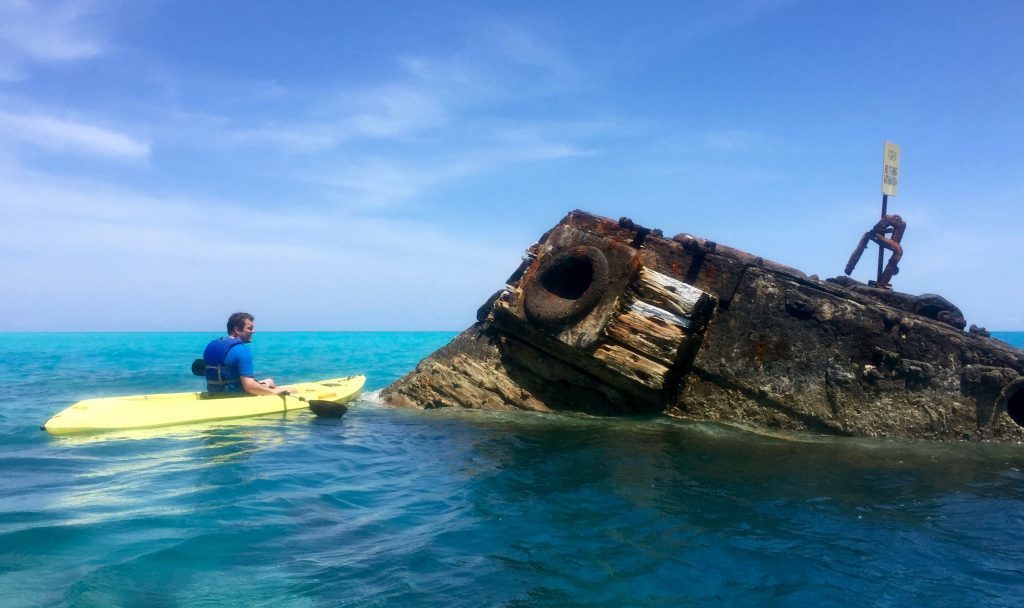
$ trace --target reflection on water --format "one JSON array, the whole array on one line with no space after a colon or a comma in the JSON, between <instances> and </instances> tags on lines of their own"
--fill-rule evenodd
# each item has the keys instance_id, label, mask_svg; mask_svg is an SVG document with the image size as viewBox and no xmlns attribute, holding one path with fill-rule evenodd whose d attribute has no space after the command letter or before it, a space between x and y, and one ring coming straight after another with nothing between
<instances>
[{"instance_id":1,"label":"reflection on water","mask_svg":"<svg viewBox=\"0 0 1024 608\"><path fill-rule=\"evenodd\" d=\"M340 420L319 420L307 412L139 431L53 438L35 428L69 399L51 373L28 381L40 400L28 403L0 396L0 606L105 605L216 606L672 606L857 605L1012 606L1024 591L1024 447L833 438L659 418L617 419L561 414L394 410L380 405L369 392ZM366 357L394 377L409 367L386 368L391 343ZM148 392L133 379L122 392ZM360 335L359 347L372 351L373 340Z\"/></svg>"}]
</instances>

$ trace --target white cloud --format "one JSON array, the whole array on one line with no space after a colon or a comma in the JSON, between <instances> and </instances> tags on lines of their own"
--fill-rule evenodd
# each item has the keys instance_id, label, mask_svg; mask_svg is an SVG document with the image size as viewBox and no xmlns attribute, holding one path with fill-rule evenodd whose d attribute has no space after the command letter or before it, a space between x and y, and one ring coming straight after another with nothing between
<instances>
[{"instance_id":1,"label":"white cloud","mask_svg":"<svg viewBox=\"0 0 1024 608\"><path fill-rule=\"evenodd\" d=\"M0 54L6 55L6 59L0 67L0 79L17 80L25 76L22 64L26 62L68 62L94 57L104 52L104 45L90 29L88 21L95 11L95 3L74 1L56 2L33 2L26 0L9 0L0 4Z\"/></svg>"},{"instance_id":2,"label":"white cloud","mask_svg":"<svg viewBox=\"0 0 1024 608\"><path fill-rule=\"evenodd\" d=\"M567 59L524 31L512 30L489 42L485 53L466 52L437 57L401 55L395 71L371 83L311 89L276 84L256 87L258 95L238 95L246 87L169 76L167 103L153 109L144 131L161 142L161 161L182 153L181 163L159 164L144 177L177 182L182 189L256 191L287 186L300 205L279 201L271 208L205 195L167 197L125 187L60 176L81 174L71 162L39 173L10 168L34 166L32 155L15 156L30 147L125 160L150 158L151 144L143 137L102 117L116 115L113 110L55 112L21 99L0 112L0 212L11 235L0 244L0 263L16 267L18 290L6 301L8 325L17 321L19 329L46 329L46 318L69 319L70 328L145 328L152 310L186 319L202 317L201 309L231 301L256 309L285 306L302 329L302 318L334 308L333 320L316 328L460 329L471 322L474 310L518 264L522 243L506 248L495 234L484 244L430 223L376 218L383 208L417 202L426 193L470 176L512 164L592 154L592 139L608 135L607 124L583 121L529 123L500 120L526 96L545 96L530 85L537 79L554 83L574 70ZM44 49L19 43L19 68L40 61L66 61L103 51L102 45ZM92 41L71 17L63 22L71 42ZM205 171L215 172L223 187L204 184ZM0 37L0 50L17 38Z\"/></svg>"},{"instance_id":3,"label":"white cloud","mask_svg":"<svg viewBox=\"0 0 1024 608\"><path fill-rule=\"evenodd\" d=\"M513 130L502 128L486 131L483 142L459 148L452 152L388 157L371 157L325 163L314 169L305 168L290 175L296 180L323 185L344 192L335 199L351 207L379 208L407 204L430 190L469 176L496 170L515 163L562 159L590 155L593 151L557 139L558 133L547 133L548 129L558 131L557 126L547 125L543 128L525 127Z\"/></svg>"},{"instance_id":4,"label":"white cloud","mask_svg":"<svg viewBox=\"0 0 1024 608\"><path fill-rule=\"evenodd\" d=\"M335 147L343 139L335 126L323 123L295 123L286 125L272 123L263 125L236 129L229 129L224 141L230 144L279 148L293 153L306 153L323 151Z\"/></svg>"},{"instance_id":5,"label":"white cloud","mask_svg":"<svg viewBox=\"0 0 1024 608\"><path fill-rule=\"evenodd\" d=\"M444 123L451 100L444 101L438 92L405 84L395 84L362 93L355 97L355 102L362 109L349 118L348 125L355 134L370 137L396 137L412 131L436 127Z\"/></svg>"},{"instance_id":6,"label":"white cloud","mask_svg":"<svg viewBox=\"0 0 1024 608\"><path fill-rule=\"evenodd\" d=\"M347 206L377 208L410 202L427 190L465 177L515 163L579 157L596 153L592 141L621 132L621 125L609 120L580 120L533 122L497 120L505 107L518 103L520 93L500 84L500 70L487 69L485 59L436 58L404 56L399 59L400 73L384 84L357 89L346 89L316 96L307 91L284 94L297 100L297 113L308 118L289 122L224 128L225 136L202 138L206 141L220 141L258 154L268 147L285 154L275 159L275 170L297 181L318 184L340 191L331 197ZM292 161L301 164L297 168L281 169ZM493 66L508 65L508 58L497 60Z\"/></svg>"},{"instance_id":7,"label":"white cloud","mask_svg":"<svg viewBox=\"0 0 1024 608\"><path fill-rule=\"evenodd\" d=\"M768 138L764 133L753 131L733 129L705 133L703 138L706 145L714 149L726 151L750 151L758 149L766 145Z\"/></svg>"},{"instance_id":8,"label":"white cloud","mask_svg":"<svg viewBox=\"0 0 1024 608\"><path fill-rule=\"evenodd\" d=\"M407 83L398 82L389 85L358 91L329 95L313 104L314 108L305 110L311 117L307 119L288 123L275 123L230 129L226 141L237 144L271 145L296 153L309 153L330 150L353 140L388 140L401 139L417 132L444 125L447 113L446 102L434 91Z\"/></svg>"},{"instance_id":9,"label":"white cloud","mask_svg":"<svg viewBox=\"0 0 1024 608\"><path fill-rule=\"evenodd\" d=\"M151 145L123 133L102 127L38 114L18 114L0 111L0 131L7 141L19 141L43 148L79 155L97 155L114 158L137 159L149 157Z\"/></svg>"},{"instance_id":10,"label":"white cloud","mask_svg":"<svg viewBox=\"0 0 1024 608\"><path fill-rule=\"evenodd\" d=\"M552 82L559 91L572 86L581 70L553 44L514 24L492 19L476 23L474 34L464 50L447 56L400 55L395 59L398 71L393 77L379 84L358 88L345 87L325 94L277 89L280 95L294 99L295 115L305 117L289 122L251 120L230 129L224 140L236 144L280 147L290 152L304 154L327 151L358 140L402 141L419 135L447 129L466 130L528 97L549 94ZM571 145L538 149L538 159L577 154Z\"/></svg>"},{"instance_id":11,"label":"white cloud","mask_svg":"<svg viewBox=\"0 0 1024 608\"><path fill-rule=\"evenodd\" d=\"M493 22L488 34L492 39L495 46L505 56L518 63L534 66L554 75L563 76L574 75L578 72L570 60L555 46L550 43L544 42L531 32L514 24Z\"/></svg>"},{"instance_id":12,"label":"white cloud","mask_svg":"<svg viewBox=\"0 0 1024 608\"><path fill-rule=\"evenodd\" d=\"M370 217L330 208L300 209L283 201L272 209L255 209L239 201L196 198L162 198L94 182L74 180L0 167L0 208L8 235L0 244L0 261L9 273L0 330L83 329L154 329L154 322L176 329L200 329L193 321L237 307L259 311L281 311L264 329L460 329L472 323L474 310L517 263L519 248L473 242L422 223Z\"/></svg>"},{"instance_id":13,"label":"white cloud","mask_svg":"<svg viewBox=\"0 0 1024 608\"><path fill-rule=\"evenodd\" d=\"M481 66L470 61L454 57L428 57L420 55L404 55L397 58L398 64L404 73L421 86L440 87L447 89L457 88L464 93L472 89L481 89L486 82L487 78L481 71Z\"/></svg>"},{"instance_id":14,"label":"white cloud","mask_svg":"<svg viewBox=\"0 0 1024 608\"><path fill-rule=\"evenodd\" d=\"M453 176L451 170L444 170L438 167L432 170L414 166L404 166L398 162L379 159L369 159L357 164L347 163L341 167L330 167L319 172L305 172L297 176L301 179L341 190L339 198L355 207L385 207L409 200L414 198L427 188Z\"/></svg>"},{"instance_id":15,"label":"white cloud","mask_svg":"<svg viewBox=\"0 0 1024 608\"><path fill-rule=\"evenodd\" d=\"M716 2L706 7L692 2L686 10L687 18L676 23L672 33L677 43L691 45L707 38L718 36L757 21L778 12L794 2L792 0L735 0L737 1Z\"/></svg>"},{"instance_id":16,"label":"white cloud","mask_svg":"<svg viewBox=\"0 0 1024 608\"><path fill-rule=\"evenodd\" d=\"M489 155L495 163L534 160L545 160L592 155L595 152L570 141L578 139L588 139L605 134L606 130L602 123L589 123L585 124L568 122L564 124L554 123L523 124L511 127L503 126L494 129L495 146L493 152Z\"/></svg>"}]
</instances>

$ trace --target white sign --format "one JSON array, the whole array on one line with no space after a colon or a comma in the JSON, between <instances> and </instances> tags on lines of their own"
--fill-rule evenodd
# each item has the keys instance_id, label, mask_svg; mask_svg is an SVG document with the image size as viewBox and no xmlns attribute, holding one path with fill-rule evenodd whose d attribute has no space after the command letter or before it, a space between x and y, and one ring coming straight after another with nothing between
<instances>
[{"instance_id":1,"label":"white sign","mask_svg":"<svg viewBox=\"0 0 1024 608\"><path fill-rule=\"evenodd\" d=\"M882 187L882 195L896 196L898 187L900 156L900 149L898 145L888 141L884 141L883 164Z\"/></svg>"}]
</instances>

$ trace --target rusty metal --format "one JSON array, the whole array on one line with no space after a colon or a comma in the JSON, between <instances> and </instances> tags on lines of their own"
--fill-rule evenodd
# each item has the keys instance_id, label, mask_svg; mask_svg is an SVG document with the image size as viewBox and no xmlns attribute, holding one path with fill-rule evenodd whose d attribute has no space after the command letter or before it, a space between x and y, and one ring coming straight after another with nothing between
<instances>
[{"instance_id":1,"label":"rusty metal","mask_svg":"<svg viewBox=\"0 0 1024 608\"><path fill-rule=\"evenodd\" d=\"M638 227L574 210L527 249L526 262L479 311L476 323L380 394L386 404L417 408L459 407L490 410L572 411L603 415L648 415L662 413L675 417L849 436L1024 442L1024 353L985 335L981 329L964 332L967 321L954 305L936 294L914 295L870 287L845 275L824 280L732 248L682 232L669 239L649 233L640 249L632 246ZM883 238L897 244L906 233L902 219L885 218L857 249ZM604 267L594 249L607 261L607 283L600 279Z\"/></svg>"},{"instance_id":2,"label":"rusty metal","mask_svg":"<svg viewBox=\"0 0 1024 608\"><path fill-rule=\"evenodd\" d=\"M883 274L883 270L884 254L885 248L880 245L878 248L877 265L876 279L880 282ZM883 193L881 211L880 217L883 218L888 214L887 207L888 195Z\"/></svg>"},{"instance_id":3,"label":"rusty metal","mask_svg":"<svg viewBox=\"0 0 1024 608\"><path fill-rule=\"evenodd\" d=\"M873 228L864 234L851 256L845 268L845 274L850 275L859 261L869 242L874 242L882 248L892 251L892 255L874 285L881 288L891 288L889 283L893 276L899 272L898 263L902 256L903 251L900 244L906 228L906 224L899 215L885 215L877 222Z\"/></svg>"}]
</instances>

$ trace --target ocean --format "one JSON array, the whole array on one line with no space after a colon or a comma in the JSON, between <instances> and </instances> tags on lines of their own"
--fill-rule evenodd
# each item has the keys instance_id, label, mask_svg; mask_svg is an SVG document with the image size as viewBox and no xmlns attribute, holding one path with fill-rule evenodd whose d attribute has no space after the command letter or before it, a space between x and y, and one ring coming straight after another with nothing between
<instances>
[{"instance_id":1,"label":"ocean","mask_svg":"<svg viewBox=\"0 0 1024 608\"><path fill-rule=\"evenodd\" d=\"M317 419L308 412L139 432L53 437L38 428L49 416L82 398L202 389L188 368L214 333L0 333L0 606L312 607L327 606L808 606L974 607L1024 605L1024 446L832 438L651 417L605 418L580 415L396 409L380 405L376 393L456 334L451 332L413 333L257 333L253 343L257 373L284 383L362 373L368 376L366 391L341 420ZM1017 346L1024 346L1024 332L996 334Z\"/></svg>"}]
</instances>

